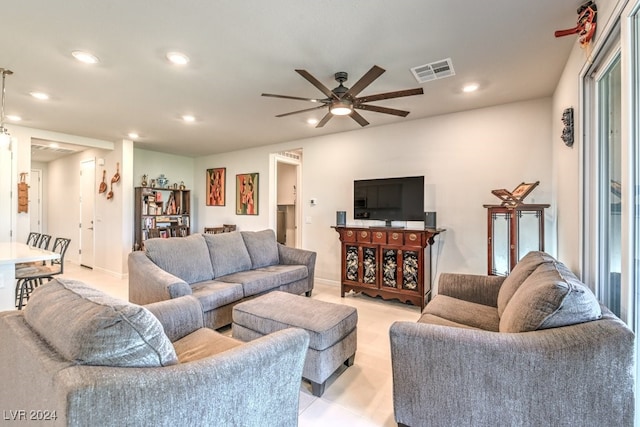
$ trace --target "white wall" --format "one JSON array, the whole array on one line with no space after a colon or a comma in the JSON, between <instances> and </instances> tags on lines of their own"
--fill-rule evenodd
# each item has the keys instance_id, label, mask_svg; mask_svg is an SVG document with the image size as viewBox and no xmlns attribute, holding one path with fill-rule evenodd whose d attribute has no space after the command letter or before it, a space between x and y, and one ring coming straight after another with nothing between
<instances>
[{"instance_id":1,"label":"white wall","mask_svg":"<svg viewBox=\"0 0 640 427\"><path fill-rule=\"evenodd\" d=\"M206 168L227 167L227 202L225 207L206 207L203 201L198 204L200 224L238 223L240 230L256 230L270 226L267 204L269 192L265 179L270 171L269 154L289 149L303 148L302 187L299 196L304 219L302 247L318 252L315 277L338 282L340 273L340 247L337 234L331 227L335 222L335 211L346 210L348 222L353 223L353 179L425 175L425 210L437 211L438 226L448 230L441 235L437 248L437 272L447 271L485 274L487 267L487 236L486 211L482 205L499 202L489 191L499 188L512 189L521 182L541 181L539 185L527 199L529 203L551 203L551 98L529 101L370 128L196 159L195 174L203 178L195 186L196 194L204 194L204 177ZM233 195L235 191L235 173L260 172L260 215L256 217L235 215ZM547 237L551 238L555 217L550 212L546 217ZM312 197L318 198L318 206L311 207L308 200ZM421 222L407 225L422 226Z\"/></svg>"},{"instance_id":2,"label":"white wall","mask_svg":"<svg viewBox=\"0 0 640 427\"><path fill-rule=\"evenodd\" d=\"M579 276L581 275L582 234L581 230L582 188L581 178L582 168L583 132L581 96L580 92L581 82L581 73L588 63L588 51L582 48L577 41L566 64L553 96L552 115L552 131L551 138L552 156L553 192L555 203L552 207L556 216L557 250L558 259ZM603 31L608 25L618 1L598 1L598 26L591 48L601 41ZM574 107L574 144L572 148L566 147L560 138L564 126L561 120L563 110L569 107Z\"/></svg>"}]
</instances>

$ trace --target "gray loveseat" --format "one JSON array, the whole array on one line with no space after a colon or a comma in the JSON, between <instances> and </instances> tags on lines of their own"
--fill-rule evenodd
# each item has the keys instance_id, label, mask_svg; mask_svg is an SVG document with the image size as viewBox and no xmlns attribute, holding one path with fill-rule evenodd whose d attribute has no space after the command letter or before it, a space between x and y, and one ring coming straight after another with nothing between
<instances>
[{"instance_id":1,"label":"gray loveseat","mask_svg":"<svg viewBox=\"0 0 640 427\"><path fill-rule=\"evenodd\" d=\"M18 425L85 426L251 426L266 425L295 427L297 423L300 382L309 339L307 332L300 329L286 329L245 344L204 326L200 303L192 296L186 296L141 307L112 297L76 281L56 279L37 288L23 311L0 312L0 376L4 384L0 389L0 401L6 422L12 420Z\"/></svg>"},{"instance_id":2,"label":"gray loveseat","mask_svg":"<svg viewBox=\"0 0 640 427\"><path fill-rule=\"evenodd\" d=\"M592 292L561 263L544 252L531 252L520 261L508 277L455 274L441 274L437 294L425 308L418 322L395 322L390 329L395 419L401 426L632 426L634 417L634 334L624 323L598 302Z\"/></svg>"},{"instance_id":3,"label":"gray loveseat","mask_svg":"<svg viewBox=\"0 0 640 427\"><path fill-rule=\"evenodd\" d=\"M215 329L232 324L232 306L246 299L275 290L310 296L313 288L316 252L287 247L276 242L274 230L267 229L262 231L246 231L216 234L195 234L184 238L150 239L145 242L145 251L136 251L131 253L128 260L129 278L129 300L137 304L146 304L187 295L194 295L202 304L206 326Z\"/></svg>"}]
</instances>

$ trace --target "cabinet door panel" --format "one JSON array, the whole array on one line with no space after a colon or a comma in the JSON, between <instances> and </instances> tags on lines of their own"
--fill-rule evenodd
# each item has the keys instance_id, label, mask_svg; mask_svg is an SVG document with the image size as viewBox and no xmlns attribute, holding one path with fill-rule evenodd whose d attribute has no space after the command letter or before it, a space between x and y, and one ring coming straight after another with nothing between
<instances>
[{"instance_id":1,"label":"cabinet door panel","mask_svg":"<svg viewBox=\"0 0 640 427\"><path fill-rule=\"evenodd\" d=\"M404 250L402 253L402 288L406 290L419 291L419 267L420 259L419 252L411 250Z\"/></svg>"},{"instance_id":2,"label":"cabinet door panel","mask_svg":"<svg viewBox=\"0 0 640 427\"><path fill-rule=\"evenodd\" d=\"M382 286L392 288L396 288L398 284L397 276L398 276L398 249L383 248L382 271Z\"/></svg>"}]
</instances>

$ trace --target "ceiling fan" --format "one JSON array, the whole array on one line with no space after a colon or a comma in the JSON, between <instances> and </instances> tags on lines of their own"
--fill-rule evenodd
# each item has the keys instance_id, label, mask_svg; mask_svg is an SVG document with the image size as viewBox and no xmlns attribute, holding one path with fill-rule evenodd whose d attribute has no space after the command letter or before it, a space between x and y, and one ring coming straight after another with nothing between
<instances>
[{"instance_id":1,"label":"ceiling fan","mask_svg":"<svg viewBox=\"0 0 640 427\"><path fill-rule=\"evenodd\" d=\"M327 97L316 99L263 93L262 96L306 101L323 104L322 105L310 108L277 115L276 117L282 117L328 107L328 113L317 123L316 128L322 127L335 115L348 115L360 125L365 126L370 123L355 110L357 109L405 117L410 113L407 111L372 105L366 103L382 100L423 94L423 88L418 88L384 93L360 97L356 96L386 71L375 65L350 88L343 86L349 75L345 72L335 72L335 80L340 84L335 89L331 90L305 70L298 69L294 70L321 91Z\"/></svg>"}]
</instances>

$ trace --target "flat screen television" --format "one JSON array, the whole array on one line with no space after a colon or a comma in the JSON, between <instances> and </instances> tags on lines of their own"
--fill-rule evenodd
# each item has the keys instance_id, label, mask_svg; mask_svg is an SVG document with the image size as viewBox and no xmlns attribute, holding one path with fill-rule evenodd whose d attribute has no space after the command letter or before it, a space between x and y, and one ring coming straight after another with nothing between
<instances>
[{"instance_id":1,"label":"flat screen television","mask_svg":"<svg viewBox=\"0 0 640 427\"><path fill-rule=\"evenodd\" d=\"M424 221L424 176L359 180L354 180L354 219L375 220L384 220L386 226L391 226L391 221Z\"/></svg>"}]
</instances>

